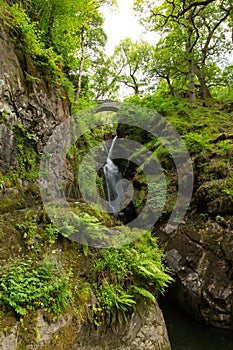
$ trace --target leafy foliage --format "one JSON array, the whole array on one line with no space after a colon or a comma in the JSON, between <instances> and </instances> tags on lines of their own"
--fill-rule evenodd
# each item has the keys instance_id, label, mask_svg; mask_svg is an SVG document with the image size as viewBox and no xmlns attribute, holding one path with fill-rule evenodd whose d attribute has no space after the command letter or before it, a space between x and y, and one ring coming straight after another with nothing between
<instances>
[{"instance_id":1,"label":"leafy foliage","mask_svg":"<svg viewBox=\"0 0 233 350\"><path fill-rule=\"evenodd\" d=\"M226 57L232 50L230 39L232 22L231 17L232 9L232 5L229 0L224 0L220 2L212 0L204 2L194 1L171 1L165 0L161 3L157 3L152 0L135 0L135 6L144 25L151 30L161 34L161 39L155 48L154 59L150 68L152 74L165 81L172 95L178 97L189 96L191 104L196 104L196 96L205 100L212 97L213 87L222 85L222 68L226 63ZM226 34L229 27L229 36ZM227 25L231 22L230 26Z\"/></svg>"},{"instance_id":2,"label":"leafy foliage","mask_svg":"<svg viewBox=\"0 0 233 350\"><path fill-rule=\"evenodd\" d=\"M68 95L73 102L81 97L89 98L89 89L95 90L95 83L89 83L94 79L90 78L99 68L102 64L104 52L102 51L106 41L106 35L103 29L103 18L99 9L101 5L105 4L111 6L115 5L115 0L91 1L83 1L70 0L65 2L60 0L38 0L20 1L20 6L18 1L11 0L1 1L0 7L4 9L2 12L3 21L10 29L17 43L31 58L39 70L40 75L45 81L59 85L63 84L68 91ZM29 82L36 81L38 77L34 77L30 72L25 72L26 78Z\"/></svg>"},{"instance_id":3,"label":"leafy foliage","mask_svg":"<svg viewBox=\"0 0 233 350\"><path fill-rule=\"evenodd\" d=\"M135 95L141 95L144 91L149 89L149 85L153 84L153 80L149 81L148 76L148 64L151 58L153 50L152 46L148 43L142 40L134 43L132 41L130 38L123 39L115 49L114 53L110 61L110 73L113 82L117 82L121 85L124 85L132 89Z\"/></svg>"},{"instance_id":4,"label":"leafy foliage","mask_svg":"<svg viewBox=\"0 0 233 350\"><path fill-rule=\"evenodd\" d=\"M18 45L22 47L25 52L32 58L37 67L38 67L42 77L50 82L58 83L61 77L61 72L60 68L61 62L61 58L55 53L51 47L47 48L41 38L41 32L39 31L35 22L33 23L24 10L19 7L17 3L15 5L9 6L4 1L3 6L7 11L3 12L3 21L9 28L12 32L14 38Z\"/></svg>"},{"instance_id":5,"label":"leafy foliage","mask_svg":"<svg viewBox=\"0 0 233 350\"><path fill-rule=\"evenodd\" d=\"M11 261L8 266L0 269L1 280L0 285L0 304L13 308L18 314L22 316L26 314L30 311L34 311L43 308L55 314L60 314L71 298L71 292L69 288L69 277L59 270L53 262L46 260L36 262L30 259L23 261Z\"/></svg>"},{"instance_id":6,"label":"leafy foliage","mask_svg":"<svg viewBox=\"0 0 233 350\"><path fill-rule=\"evenodd\" d=\"M112 318L124 319L129 312L139 300L144 301L148 305L155 302L156 298L159 293L164 293L165 289L173 279L168 275L169 270L162 264L162 254L157 245L156 239L152 237L148 231L138 240L134 243L122 247L118 249L113 249L103 250L100 257L96 262L95 266L97 283L95 285L95 291L101 306L104 310L108 321Z\"/></svg>"}]
</instances>

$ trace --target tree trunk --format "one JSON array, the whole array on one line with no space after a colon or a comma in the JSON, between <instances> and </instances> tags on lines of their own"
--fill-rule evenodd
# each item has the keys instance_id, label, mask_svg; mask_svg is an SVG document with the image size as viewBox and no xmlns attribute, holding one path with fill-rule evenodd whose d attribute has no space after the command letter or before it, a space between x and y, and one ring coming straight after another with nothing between
<instances>
[{"instance_id":1,"label":"tree trunk","mask_svg":"<svg viewBox=\"0 0 233 350\"><path fill-rule=\"evenodd\" d=\"M195 76L194 61L193 57L191 57L188 62L189 78L189 99L190 103L192 106L196 104L196 99L195 82Z\"/></svg>"},{"instance_id":2,"label":"tree trunk","mask_svg":"<svg viewBox=\"0 0 233 350\"><path fill-rule=\"evenodd\" d=\"M195 44L195 40L193 40L193 31L194 31L192 22L193 10L189 11L189 18L188 31L188 35L187 48L186 48L188 55L188 66L189 86L189 97L190 105L193 106L196 104L196 100L195 83L195 64L193 55L193 51Z\"/></svg>"},{"instance_id":3,"label":"tree trunk","mask_svg":"<svg viewBox=\"0 0 233 350\"><path fill-rule=\"evenodd\" d=\"M172 84L171 83L170 79L168 76L164 79L166 79L170 92L173 97L176 97L176 93L174 88Z\"/></svg>"},{"instance_id":4,"label":"tree trunk","mask_svg":"<svg viewBox=\"0 0 233 350\"><path fill-rule=\"evenodd\" d=\"M209 99L207 98L212 98L212 96L209 88L206 83L205 75L196 65L195 69L196 75L200 84L200 98L204 100Z\"/></svg>"},{"instance_id":5,"label":"tree trunk","mask_svg":"<svg viewBox=\"0 0 233 350\"><path fill-rule=\"evenodd\" d=\"M133 73L131 73L131 67L130 70L130 76L132 80L133 84L132 88L134 89L134 93L137 97L139 94L139 85L137 81L137 79Z\"/></svg>"},{"instance_id":6,"label":"tree trunk","mask_svg":"<svg viewBox=\"0 0 233 350\"><path fill-rule=\"evenodd\" d=\"M77 88L75 101L76 105L78 101L80 96L81 89L82 77L84 65L85 59L85 30L84 27L81 31L81 55L79 67L78 77Z\"/></svg>"}]
</instances>

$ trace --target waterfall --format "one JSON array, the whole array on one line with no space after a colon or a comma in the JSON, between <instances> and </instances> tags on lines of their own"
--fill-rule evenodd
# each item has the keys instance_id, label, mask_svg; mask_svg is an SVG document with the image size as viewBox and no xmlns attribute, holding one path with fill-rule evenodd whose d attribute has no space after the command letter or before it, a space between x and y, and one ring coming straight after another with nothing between
<instances>
[{"instance_id":1,"label":"waterfall","mask_svg":"<svg viewBox=\"0 0 233 350\"><path fill-rule=\"evenodd\" d=\"M104 172L105 179L106 193L106 198L108 202L108 211L114 214L118 214L121 210L121 200L123 191L122 186L122 182L120 181L122 178L121 174L117 165L115 165L111 158L112 151L114 146L117 139L116 135L113 140L110 148L108 152L106 162L103 168Z\"/></svg>"}]
</instances>

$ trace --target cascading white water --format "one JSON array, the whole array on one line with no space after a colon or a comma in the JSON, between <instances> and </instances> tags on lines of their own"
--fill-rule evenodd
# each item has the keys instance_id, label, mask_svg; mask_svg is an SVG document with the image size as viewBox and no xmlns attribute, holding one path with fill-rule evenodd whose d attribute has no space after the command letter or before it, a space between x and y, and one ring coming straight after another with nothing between
<instances>
[{"instance_id":1,"label":"cascading white water","mask_svg":"<svg viewBox=\"0 0 233 350\"><path fill-rule=\"evenodd\" d=\"M114 163L111 159L111 156L113 148L117 139L116 135L113 140L110 148L108 152L107 157L106 163L103 168L104 172L106 189L106 195L108 203L108 211L114 214L118 214L121 210L121 200L123 191L122 186L122 182L120 181L122 178L121 174L118 167Z\"/></svg>"}]
</instances>

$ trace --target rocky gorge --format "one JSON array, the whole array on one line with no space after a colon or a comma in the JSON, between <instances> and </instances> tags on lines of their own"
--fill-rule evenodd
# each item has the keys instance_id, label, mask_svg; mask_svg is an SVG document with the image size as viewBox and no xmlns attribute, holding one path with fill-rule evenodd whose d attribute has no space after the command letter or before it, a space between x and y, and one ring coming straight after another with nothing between
<instances>
[{"instance_id":1,"label":"rocky gorge","mask_svg":"<svg viewBox=\"0 0 233 350\"><path fill-rule=\"evenodd\" d=\"M202 149L190 148L194 171L194 185L193 198L189 209L183 221L176 230L169 234L165 232L165 221L171 212L168 201L173 199L174 190L177 186L174 164L162 156L161 162L172 179L169 191L166 210L153 229L154 233L166 254L165 261L172 270L175 281L166 292L166 297L190 313L193 317L206 324L231 330L233 326L233 232L232 213L233 209L232 182L232 164L233 152L232 135L230 127L233 115L223 109L215 111L216 115L222 114L223 118L228 118L227 122L219 121L220 128L216 132L218 136L214 136L206 147L207 153L201 154ZM43 210L37 180L39 159L47 140L55 126L70 116L70 103L63 88L47 82L42 76L32 59L12 39L8 26L1 22L0 31L0 196L0 229L1 261L16 258L20 252L30 251L31 247L42 243L35 233L30 237L29 230L23 235L16 225L22 226L28 219L39 227L49 220ZM79 302L83 309L79 312L78 316L69 310L56 320L52 320L41 310L30 314L23 324L13 312L8 310L1 314L0 339L0 349L5 350L35 349L42 350L51 349L98 350L112 348L116 350L127 349L169 350L171 347L162 313L157 302L150 311L144 309L141 313L133 312L124 325L108 325L96 327L88 319L89 308L96 304L95 296L92 291L85 294ZM74 275L78 282L83 275L88 274L88 267L96 252L95 250L81 259L82 249L73 246L73 242L65 242L61 238L56 247L46 248L57 264L65 263L76 260L73 267ZM68 198L74 194L75 178L72 159L64 164L64 190ZM140 211L141 202L133 210ZM80 267L85 260L85 267ZM136 184L138 179L132 179Z\"/></svg>"}]
</instances>

